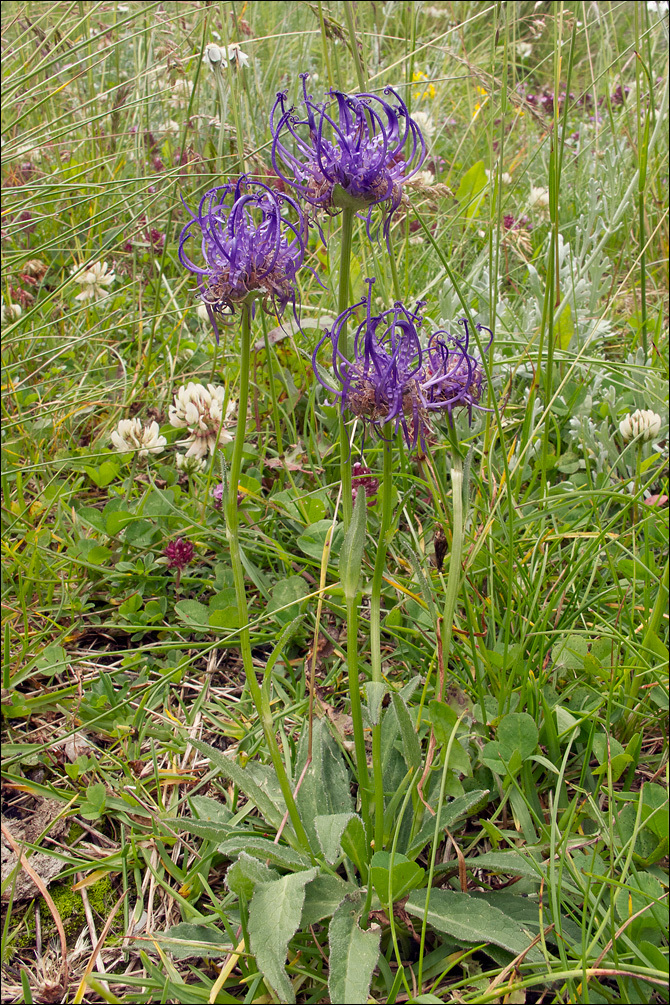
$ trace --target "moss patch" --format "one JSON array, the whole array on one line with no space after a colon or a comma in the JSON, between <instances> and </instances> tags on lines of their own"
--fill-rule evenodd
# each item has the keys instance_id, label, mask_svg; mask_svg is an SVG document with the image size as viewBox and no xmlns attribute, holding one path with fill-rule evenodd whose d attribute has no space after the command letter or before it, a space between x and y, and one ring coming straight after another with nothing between
<instances>
[{"instance_id":1,"label":"moss patch","mask_svg":"<svg viewBox=\"0 0 670 1005\"><path fill-rule=\"evenodd\" d=\"M72 890L71 885L64 883L53 883L48 889L63 922L68 947L73 947L86 923L83 901L80 893ZM86 890L96 925L96 930L100 931L117 898L109 876L104 876ZM25 908L14 909L10 929L12 933L19 929L15 944L16 949L32 948L36 944L33 902L28 903ZM58 935L53 918L43 898L37 900L41 919L43 944Z\"/></svg>"}]
</instances>

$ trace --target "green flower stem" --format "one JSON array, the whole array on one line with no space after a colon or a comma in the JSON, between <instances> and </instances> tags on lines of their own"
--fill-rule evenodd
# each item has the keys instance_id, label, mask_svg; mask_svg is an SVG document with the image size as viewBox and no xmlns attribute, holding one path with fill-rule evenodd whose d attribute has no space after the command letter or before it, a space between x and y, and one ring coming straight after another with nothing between
<instances>
[{"instance_id":1,"label":"green flower stem","mask_svg":"<svg viewBox=\"0 0 670 1005\"><path fill-rule=\"evenodd\" d=\"M224 157L223 153L227 112L227 97L222 68L220 62L213 69L216 79L217 93L219 101L219 115L220 119L219 130L217 145L217 163L220 171L223 173L223 163Z\"/></svg>"},{"instance_id":2,"label":"green flower stem","mask_svg":"<svg viewBox=\"0 0 670 1005\"><path fill-rule=\"evenodd\" d=\"M322 50L330 88L334 87L335 83L330 61L329 50L326 27L322 6L322 0L318 0L318 9L321 32Z\"/></svg>"},{"instance_id":3,"label":"green flower stem","mask_svg":"<svg viewBox=\"0 0 670 1005\"><path fill-rule=\"evenodd\" d=\"M402 297L400 283L395 256L392 251L389 255L389 259L391 270L394 293L396 300L401 301Z\"/></svg>"},{"instance_id":4,"label":"green flower stem","mask_svg":"<svg viewBox=\"0 0 670 1005\"><path fill-rule=\"evenodd\" d=\"M338 314L343 313L349 305L349 284L354 212L353 208L343 208L342 214L341 254L340 261L338 304ZM350 451L348 432L344 418L340 410L339 421L340 459L340 469L342 489L343 521L345 533L348 528L352 517L352 505ZM346 359L348 352L346 326L342 325L339 340L339 348Z\"/></svg>"},{"instance_id":5,"label":"green flower stem","mask_svg":"<svg viewBox=\"0 0 670 1005\"><path fill-rule=\"evenodd\" d=\"M261 718L265 737L273 764L295 833L302 846L311 854L307 835L299 815L277 741L269 702L265 700L256 677L250 643L249 620L243 569L239 538L239 520L237 498L246 430L249 384L250 334L250 303L242 307L240 346L241 361L238 418L229 475L225 513L226 519L226 535L229 546L240 626L240 647L246 680L253 703Z\"/></svg>"},{"instance_id":6,"label":"green flower stem","mask_svg":"<svg viewBox=\"0 0 670 1005\"><path fill-rule=\"evenodd\" d=\"M372 682L383 684L381 652L381 590L386 561L388 544L392 519L393 459L392 451L393 443L393 432L391 424L386 424L383 430L383 471L381 485L382 508L379 545L377 551L373 573L370 614L370 637ZM372 753L375 813L374 834L374 851L383 850L384 832L384 800L381 745L381 723L372 726Z\"/></svg>"},{"instance_id":7,"label":"green flower stem","mask_svg":"<svg viewBox=\"0 0 670 1005\"><path fill-rule=\"evenodd\" d=\"M269 384L272 405L273 421L277 447L277 451L280 458L284 457L284 451L281 427L281 421L275 385L275 379L273 368L272 349L269 342L267 331L267 325L265 316L265 312L261 312L261 316Z\"/></svg>"},{"instance_id":8,"label":"green flower stem","mask_svg":"<svg viewBox=\"0 0 670 1005\"><path fill-rule=\"evenodd\" d=\"M422 986L423 976L422 972L425 959L425 945L427 930L429 903L432 889L436 863L436 854L441 841L442 832L441 823L441 811L445 803L446 787L451 752L453 745L456 741L457 730L465 714L465 711L459 717L453 727L444 755L437 809L435 816L435 826L431 852L424 910L424 915L421 932L418 969L418 987Z\"/></svg>"},{"instance_id":9,"label":"green flower stem","mask_svg":"<svg viewBox=\"0 0 670 1005\"><path fill-rule=\"evenodd\" d=\"M347 618L347 664L356 764L361 803L361 814L368 832L370 828L369 779L364 734L358 665L358 606L360 599L360 594L346 600Z\"/></svg>"},{"instance_id":10,"label":"green flower stem","mask_svg":"<svg viewBox=\"0 0 670 1005\"><path fill-rule=\"evenodd\" d=\"M641 658L632 673L631 685L628 693L627 708L632 710L636 702L640 687L647 668L642 662L648 665L650 658L647 654L650 649L654 651L654 644L664 614L667 609L670 579L670 563L666 561L655 602L649 618L641 646ZM638 720L638 716L634 716L628 724L626 735L631 735Z\"/></svg>"},{"instance_id":11,"label":"green flower stem","mask_svg":"<svg viewBox=\"0 0 670 1005\"><path fill-rule=\"evenodd\" d=\"M240 116L241 96L240 92L241 88L237 76L239 69L236 61L234 69L231 61L228 57L228 49L230 41L228 30L228 24L224 4L220 2L221 20L224 36L223 54L227 61L227 76L232 98L231 104L235 128L239 168L240 174L246 174L246 164L244 152L244 139ZM222 138L224 127L223 109L225 101L225 85L222 66L219 62L217 69L217 82L222 103L222 113L220 133L220 151L222 151Z\"/></svg>"},{"instance_id":12,"label":"green flower stem","mask_svg":"<svg viewBox=\"0 0 670 1005\"><path fill-rule=\"evenodd\" d=\"M366 91L366 84L364 68L359 49L359 42L356 35L353 11L353 4L348 0L344 5L345 17L349 34L351 52L355 67L359 87L362 92Z\"/></svg>"},{"instance_id":13,"label":"green flower stem","mask_svg":"<svg viewBox=\"0 0 670 1005\"><path fill-rule=\"evenodd\" d=\"M447 668L453 634L452 630L453 620L461 579L461 560L463 540L463 461L453 427L449 431L452 443L452 466L451 470L453 517L452 540L443 619L441 632L442 636L443 666ZM444 695L440 693L437 697L441 701Z\"/></svg>"},{"instance_id":14,"label":"green flower stem","mask_svg":"<svg viewBox=\"0 0 670 1005\"><path fill-rule=\"evenodd\" d=\"M128 504L134 485L139 459L139 451L135 451L132 457L131 466L127 482L126 491L124 497L124 505Z\"/></svg>"}]
</instances>

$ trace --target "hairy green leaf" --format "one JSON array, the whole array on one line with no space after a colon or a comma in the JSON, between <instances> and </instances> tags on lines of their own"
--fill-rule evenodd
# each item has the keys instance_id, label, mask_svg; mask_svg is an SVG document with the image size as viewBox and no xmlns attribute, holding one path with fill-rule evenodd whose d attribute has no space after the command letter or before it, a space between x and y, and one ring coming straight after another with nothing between
<instances>
[{"instance_id":1,"label":"hairy green leaf","mask_svg":"<svg viewBox=\"0 0 670 1005\"><path fill-rule=\"evenodd\" d=\"M280 877L276 870L270 868L263 862L245 852L241 852L238 860L231 865L227 872L225 881L228 888L231 892L250 900L253 894L256 885L261 882L270 882Z\"/></svg>"},{"instance_id":2,"label":"hairy green leaf","mask_svg":"<svg viewBox=\"0 0 670 1005\"><path fill-rule=\"evenodd\" d=\"M364 931L358 926L364 903L364 892L358 891L354 894L346 896L334 914L329 927L330 964L328 986L331 1001L343 1005L358 1005L367 1001L373 972L378 959L381 930L376 926Z\"/></svg>"},{"instance_id":3,"label":"hairy green leaf","mask_svg":"<svg viewBox=\"0 0 670 1005\"><path fill-rule=\"evenodd\" d=\"M403 749L407 768L417 770L421 763L421 747L405 702L399 693L393 692L391 696L393 705L398 721L403 744Z\"/></svg>"},{"instance_id":4,"label":"hairy green leaf","mask_svg":"<svg viewBox=\"0 0 670 1005\"><path fill-rule=\"evenodd\" d=\"M321 846L315 828L315 817L333 814L349 814L353 811L348 772L340 751L331 735L325 720L315 720L312 741L312 761L306 772L299 792L296 798L296 803L313 851L317 854L321 854ZM299 746L296 771L299 778L307 757L307 731L305 730Z\"/></svg>"},{"instance_id":5,"label":"hairy green leaf","mask_svg":"<svg viewBox=\"0 0 670 1005\"><path fill-rule=\"evenodd\" d=\"M242 832L234 835L219 844L218 849L220 853L230 858L237 857L241 852L245 851L263 861L270 861L279 866L296 871L306 870L311 864L310 859L296 850L262 837Z\"/></svg>"},{"instance_id":6,"label":"hairy green leaf","mask_svg":"<svg viewBox=\"0 0 670 1005\"><path fill-rule=\"evenodd\" d=\"M533 936L525 931L515 920L501 911L466 894L445 890L431 889L427 922L436 930L467 944L480 943L492 943L516 955L527 950ZM411 894L405 906L408 913L420 919L424 919L426 894L417 891ZM536 947L527 952L526 960L533 962L542 961L542 954Z\"/></svg>"},{"instance_id":7,"label":"hairy green leaf","mask_svg":"<svg viewBox=\"0 0 670 1005\"><path fill-rule=\"evenodd\" d=\"M314 818L314 824L317 838L322 852L327 862L333 865L341 853L341 837L349 821L356 815L352 812L335 814L319 815Z\"/></svg>"},{"instance_id":8,"label":"hairy green leaf","mask_svg":"<svg viewBox=\"0 0 670 1005\"><path fill-rule=\"evenodd\" d=\"M270 767L251 762L243 767L230 757L226 757L221 751L202 741L193 739L191 742L193 746L208 757L213 766L217 767L225 777L234 782L257 807L266 821L276 828L280 827L286 808L274 773ZM286 828L284 833L288 835Z\"/></svg>"},{"instance_id":9,"label":"hairy green leaf","mask_svg":"<svg viewBox=\"0 0 670 1005\"><path fill-rule=\"evenodd\" d=\"M286 973L285 966L289 943L299 926L305 897L305 887L319 872L315 867L305 871L284 876L277 880L257 884L250 904L248 926L251 948L261 973L283 1002L295 1003L295 995L293 987Z\"/></svg>"},{"instance_id":10,"label":"hairy green leaf","mask_svg":"<svg viewBox=\"0 0 670 1005\"><path fill-rule=\"evenodd\" d=\"M305 929L312 925L332 916L345 896L356 892L358 888L353 884L342 880L339 876L327 874L322 872L307 884L305 891L305 900L303 906L300 928Z\"/></svg>"},{"instance_id":11,"label":"hairy green leaf","mask_svg":"<svg viewBox=\"0 0 670 1005\"><path fill-rule=\"evenodd\" d=\"M212 958L221 957L232 951L233 947L229 939L225 939L219 931L213 927L182 922L161 932L153 932L152 936L164 950L168 950L176 959L185 959L194 957L205 958Z\"/></svg>"}]
</instances>

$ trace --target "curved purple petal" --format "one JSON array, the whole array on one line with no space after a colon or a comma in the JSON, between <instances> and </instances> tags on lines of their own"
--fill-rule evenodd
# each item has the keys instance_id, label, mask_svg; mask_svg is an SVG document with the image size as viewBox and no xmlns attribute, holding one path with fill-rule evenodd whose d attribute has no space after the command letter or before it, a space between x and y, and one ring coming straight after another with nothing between
<instances>
[{"instance_id":1,"label":"curved purple petal","mask_svg":"<svg viewBox=\"0 0 670 1005\"><path fill-rule=\"evenodd\" d=\"M432 431L430 417L443 413L451 424L455 408L466 407L471 421L473 408L479 408L483 382L481 361L469 353L469 330L466 320L459 322L465 326L465 338L460 340L441 330L432 334L424 347L419 333L422 323L421 304L412 312L398 302L390 309L376 315L372 314L372 279L368 279L369 289L366 297L340 314L330 331L325 334L314 351L313 362L317 380L324 386L328 386L319 374L316 363L320 348L330 340L334 375L342 389L335 392L343 412L348 410L373 427L381 437L385 423L393 422L396 432L401 431L409 448L413 450ZM367 316L356 328L353 338L353 352L350 359L339 348L341 330L364 304ZM478 325L477 330L491 331Z\"/></svg>"},{"instance_id":2,"label":"curved purple petal","mask_svg":"<svg viewBox=\"0 0 670 1005\"><path fill-rule=\"evenodd\" d=\"M306 119L301 120L286 108L286 92L279 92L271 113L270 124L273 138L272 163L277 174L296 189L308 202L331 213L340 211L332 196L336 185L353 198L371 206L367 216L369 233L371 207L385 203L384 233L388 240L391 218L400 204L403 183L420 169L426 155L426 144L417 123L410 117L405 103L392 88L386 88L384 94L393 96L398 105L393 105L378 95L367 93L349 95L333 89L325 97L331 101L317 104L307 92L307 74L301 74ZM281 139L287 132L292 139L295 153L288 149Z\"/></svg>"},{"instance_id":3,"label":"curved purple petal","mask_svg":"<svg viewBox=\"0 0 670 1005\"><path fill-rule=\"evenodd\" d=\"M304 259L307 230L306 220L296 201L273 190L263 183L250 181L245 175L235 182L209 190L201 199L197 213L188 210L192 217L180 234L178 255L182 264L198 276L202 299L209 311L225 314L234 313L235 305L255 294L271 300L275 310L279 312L291 301L295 304L295 284L296 274ZM185 244L194 233L199 229L203 265L197 265L185 251Z\"/></svg>"}]
</instances>

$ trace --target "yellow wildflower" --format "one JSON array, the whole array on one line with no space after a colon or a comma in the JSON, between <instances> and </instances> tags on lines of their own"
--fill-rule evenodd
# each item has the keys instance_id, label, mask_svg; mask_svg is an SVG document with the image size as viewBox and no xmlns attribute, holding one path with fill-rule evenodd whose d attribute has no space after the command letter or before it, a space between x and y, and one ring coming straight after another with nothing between
<instances>
[{"instance_id":1,"label":"yellow wildflower","mask_svg":"<svg viewBox=\"0 0 670 1005\"><path fill-rule=\"evenodd\" d=\"M416 100L428 98L431 99L435 98L436 94L436 90L433 84L430 82L425 90L418 88L413 91L413 98ZM415 82L424 81L428 81L427 75L421 71L414 71L411 79Z\"/></svg>"}]
</instances>

